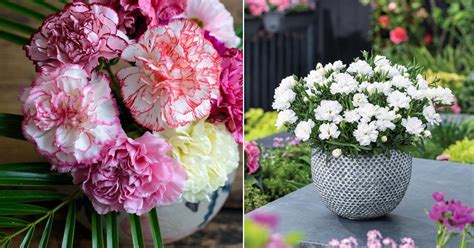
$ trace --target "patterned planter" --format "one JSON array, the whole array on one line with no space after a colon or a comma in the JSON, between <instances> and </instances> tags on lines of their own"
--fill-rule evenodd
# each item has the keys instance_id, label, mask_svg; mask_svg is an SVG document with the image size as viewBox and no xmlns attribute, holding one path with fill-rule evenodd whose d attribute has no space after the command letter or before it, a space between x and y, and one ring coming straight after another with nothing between
<instances>
[{"instance_id":1,"label":"patterned planter","mask_svg":"<svg viewBox=\"0 0 474 248\"><path fill-rule=\"evenodd\" d=\"M323 153L316 149L313 149L311 164L312 164L312 178L317 190L324 205L330 210L341 217L358 220L370 219L380 217L389 213L395 209L401 201L408 187L411 175L412 162L412 158L408 155L399 151L392 151L390 155L361 156L356 159L343 156L336 158L329 158Z\"/></svg>"},{"instance_id":2,"label":"patterned planter","mask_svg":"<svg viewBox=\"0 0 474 248\"><path fill-rule=\"evenodd\" d=\"M179 202L169 206L165 206L157 208L161 233L165 244L173 242L184 238L192 234L210 222L220 210L223 206L230 192L235 176L235 170L229 177L227 184L213 193L209 202L190 203L188 202ZM132 240L129 225L130 225L128 215L124 214L120 214L118 218L120 237L121 241L128 244L132 244ZM146 245L153 245L150 227L148 220L146 216L142 216L142 229Z\"/></svg>"}]
</instances>

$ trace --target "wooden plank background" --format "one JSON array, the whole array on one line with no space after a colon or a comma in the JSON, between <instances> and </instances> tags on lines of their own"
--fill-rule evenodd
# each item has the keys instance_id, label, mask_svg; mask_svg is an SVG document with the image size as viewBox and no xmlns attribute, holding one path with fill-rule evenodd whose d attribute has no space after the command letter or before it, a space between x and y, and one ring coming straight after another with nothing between
<instances>
[{"instance_id":1,"label":"wooden plank background","mask_svg":"<svg viewBox=\"0 0 474 248\"><path fill-rule=\"evenodd\" d=\"M224 208L212 222L204 228L190 237L178 242L170 247L241 247L242 239L242 167L239 167L231 194ZM36 75L33 64L26 57L24 52L20 46L0 40L0 112L8 113L21 114L21 107L17 97L20 91L21 86L30 84ZM4 138L0 138L0 163L27 162L45 160L37 154L33 145L27 142ZM233 16L236 24L242 23L242 15L243 7L242 0L221 0ZM87 229L78 227L78 234L76 241L76 247L86 247L90 246L90 236ZM36 27L41 24L38 22L32 22L26 18L20 17L2 8L0 11L0 16L14 16L17 21L23 23L27 23ZM62 236L62 227L58 226L52 240L50 245L57 244ZM17 3L29 5L29 1L25 0L21 0ZM16 247L13 243L11 247Z\"/></svg>"}]
</instances>

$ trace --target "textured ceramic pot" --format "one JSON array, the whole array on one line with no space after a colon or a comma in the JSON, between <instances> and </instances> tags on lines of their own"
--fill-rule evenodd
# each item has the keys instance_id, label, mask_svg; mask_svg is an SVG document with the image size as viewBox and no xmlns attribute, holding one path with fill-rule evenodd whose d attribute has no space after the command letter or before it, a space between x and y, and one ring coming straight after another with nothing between
<instances>
[{"instance_id":1,"label":"textured ceramic pot","mask_svg":"<svg viewBox=\"0 0 474 248\"><path fill-rule=\"evenodd\" d=\"M361 156L355 159L343 156L337 158L333 157L328 160L325 154L316 149L313 149L311 164L312 164L312 178L317 191L324 205L330 210L341 217L359 220L375 218L383 216L394 210L402 200L409 184L412 166L412 158L407 154L397 151L393 151L388 155Z\"/></svg>"},{"instance_id":2,"label":"textured ceramic pot","mask_svg":"<svg viewBox=\"0 0 474 248\"><path fill-rule=\"evenodd\" d=\"M225 186L222 187L213 193L210 198L210 201L204 201L197 203L181 202L168 206L162 206L157 209L159 219L160 229L164 243L170 243L186 237L197 231L211 221L223 206L230 193L232 184L235 177L235 170L230 176ZM121 241L130 244L132 241L130 231L130 225L128 215L124 214L120 214L118 218L120 237ZM147 216L142 216L142 228L145 241L148 245L153 245L150 227Z\"/></svg>"}]
</instances>

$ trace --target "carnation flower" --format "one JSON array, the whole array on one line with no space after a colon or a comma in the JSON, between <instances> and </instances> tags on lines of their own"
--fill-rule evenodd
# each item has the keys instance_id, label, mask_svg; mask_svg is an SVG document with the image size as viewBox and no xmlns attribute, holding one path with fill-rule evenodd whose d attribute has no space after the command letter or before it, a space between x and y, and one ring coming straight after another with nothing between
<instances>
[{"instance_id":1,"label":"carnation flower","mask_svg":"<svg viewBox=\"0 0 474 248\"><path fill-rule=\"evenodd\" d=\"M184 12L185 17L189 19L193 20L200 24L202 28L209 31L211 36L215 37L222 42L228 47L234 48L238 46L240 42L240 38L235 34L234 28L233 17L219 0L188 0L187 6Z\"/></svg>"},{"instance_id":2,"label":"carnation flower","mask_svg":"<svg viewBox=\"0 0 474 248\"><path fill-rule=\"evenodd\" d=\"M23 124L23 133L26 138L36 144L38 151L52 163L53 167L61 172L68 172L76 166L93 162L97 160L105 146L113 142L121 129L115 102L112 98L108 77L101 73L94 72L90 74L77 65L66 65L48 73L43 72L35 79L31 88L26 89L22 98L24 119Z\"/></svg>"},{"instance_id":3,"label":"carnation flower","mask_svg":"<svg viewBox=\"0 0 474 248\"><path fill-rule=\"evenodd\" d=\"M287 77L282 80L280 85L275 89L274 100L272 107L277 110L285 110L289 108L290 108L291 104L294 100L296 96L296 93L292 90L295 84L297 83L293 76L288 76L290 77Z\"/></svg>"},{"instance_id":4,"label":"carnation flower","mask_svg":"<svg viewBox=\"0 0 474 248\"><path fill-rule=\"evenodd\" d=\"M396 28L390 31L390 40L397 45L402 43L408 40L408 35L405 29L401 27L396 27Z\"/></svg>"},{"instance_id":5,"label":"carnation flower","mask_svg":"<svg viewBox=\"0 0 474 248\"><path fill-rule=\"evenodd\" d=\"M113 211L132 213L139 215L147 213L153 208L163 205L169 205L175 203L182 193L187 176L183 166L166 154L172 148L162 139L158 138L147 132L141 137L135 140L128 138L123 134L103 155L101 161L86 168L74 169L72 173L76 184L81 183L84 193L88 196L97 212L103 214Z\"/></svg>"},{"instance_id":6,"label":"carnation flower","mask_svg":"<svg viewBox=\"0 0 474 248\"><path fill-rule=\"evenodd\" d=\"M241 144L243 140L243 55L241 50L233 48L234 49L227 49L223 54L222 71L220 77L220 97L211 101L212 105L211 114L208 120L211 122L221 122L225 123L227 128L232 134L237 143Z\"/></svg>"},{"instance_id":7,"label":"carnation flower","mask_svg":"<svg viewBox=\"0 0 474 248\"><path fill-rule=\"evenodd\" d=\"M416 117L411 117L402 119L402 126L405 127L407 133L417 136L421 136L422 133L425 129L425 125L421 120Z\"/></svg>"},{"instance_id":8,"label":"carnation flower","mask_svg":"<svg viewBox=\"0 0 474 248\"><path fill-rule=\"evenodd\" d=\"M316 70L311 70L309 74L304 78L305 82L306 82L305 87L311 89L316 84L323 84L325 79L323 69L320 69Z\"/></svg>"},{"instance_id":9,"label":"carnation flower","mask_svg":"<svg viewBox=\"0 0 474 248\"><path fill-rule=\"evenodd\" d=\"M359 60L350 64L347 70L348 73L359 74L363 75L372 76L373 72L372 68L366 61L362 60Z\"/></svg>"},{"instance_id":10,"label":"carnation flower","mask_svg":"<svg viewBox=\"0 0 474 248\"><path fill-rule=\"evenodd\" d=\"M221 187L225 185L229 175L238 167L240 158L238 146L231 135L223 124L218 123L214 124L201 120L184 126L173 129L165 129L163 132L153 133L159 137L165 138L172 147L172 154L184 167L188 175L188 180L184 188L183 199L189 202L197 202L205 200L210 201L209 195Z\"/></svg>"},{"instance_id":11,"label":"carnation flower","mask_svg":"<svg viewBox=\"0 0 474 248\"><path fill-rule=\"evenodd\" d=\"M427 121L427 122L431 124L435 124L435 125L440 123L441 119L440 115L437 113L436 112L435 108L431 105L427 105L423 110L423 115Z\"/></svg>"},{"instance_id":12,"label":"carnation flower","mask_svg":"<svg viewBox=\"0 0 474 248\"><path fill-rule=\"evenodd\" d=\"M277 10L281 12L284 11L290 7L290 0L269 0L269 3L277 7Z\"/></svg>"},{"instance_id":13,"label":"carnation flower","mask_svg":"<svg viewBox=\"0 0 474 248\"><path fill-rule=\"evenodd\" d=\"M146 29L146 18L141 12L138 5L138 0L89 0L89 4L100 4L111 8L116 11L119 19L118 25L118 29L125 33L130 37L139 37Z\"/></svg>"},{"instance_id":14,"label":"carnation flower","mask_svg":"<svg viewBox=\"0 0 474 248\"><path fill-rule=\"evenodd\" d=\"M355 110L349 110L345 112L344 113L344 121L348 122L349 123L353 123L358 122L361 117L358 112L358 109L353 109Z\"/></svg>"},{"instance_id":15,"label":"carnation flower","mask_svg":"<svg viewBox=\"0 0 474 248\"><path fill-rule=\"evenodd\" d=\"M325 100L321 101L319 106L314 110L316 120L331 121L336 123L336 124L342 121L342 116L339 114L342 112L343 108L341 104L337 101L328 100Z\"/></svg>"},{"instance_id":16,"label":"carnation flower","mask_svg":"<svg viewBox=\"0 0 474 248\"><path fill-rule=\"evenodd\" d=\"M247 160L246 165L248 173L251 174L255 173L258 169L259 168L260 150L256 142L252 141L253 142L244 142L244 148Z\"/></svg>"},{"instance_id":17,"label":"carnation flower","mask_svg":"<svg viewBox=\"0 0 474 248\"><path fill-rule=\"evenodd\" d=\"M372 142L376 142L379 132L377 131L377 127L375 123L376 122L364 123L366 122L362 122L360 123L359 123L357 128L354 132L353 134L356 139L359 143L359 144L363 146L367 146Z\"/></svg>"},{"instance_id":18,"label":"carnation flower","mask_svg":"<svg viewBox=\"0 0 474 248\"><path fill-rule=\"evenodd\" d=\"M454 100L454 96L449 88L443 88L439 86L436 88L430 88L427 93L428 97L432 99L434 102L442 104L448 104L446 105L452 104Z\"/></svg>"},{"instance_id":19,"label":"carnation flower","mask_svg":"<svg viewBox=\"0 0 474 248\"><path fill-rule=\"evenodd\" d=\"M88 5L82 2L75 2L71 4L66 5L62 11L46 18L42 25L32 37L28 45L24 47L28 57L35 63L38 71L51 71L64 64L76 64L82 66L86 71L91 72L99 63L99 58L111 59L119 56L121 52L127 45L128 39L124 33L117 29L119 19L115 11L107 7L97 4Z\"/></svg>"},{"instance_id":20,"label":"carnation flower","mask_svg":"<svg viewBox=\"0 0 474 248\"><path fill-rule=\"evenodd\" d=\"M310 118L308 121L303 121L299 122L295 129L295 135L299 140L303 141L307 141L310 137L312 130L315 124Z\"/></svg>"},{"instance_id":21,"label":"carnation flower","mask_svg":"<svg viewBox=\"0 0 474 248\"><path fill-rule=\"evenodd\" d=\"M410 86L412 86L412 82L407 78L403 76L399 75L395 75L391 80L391 85L392 85L400 89L407 88Z\"/></svg>"},{"instance_id":22,"label":"carnation flower","mask_svg":"<svg viewBox=\"0 0 474 248\"><path fill-rule=\"evenodd\" d=\"M356 91L359 84L350 74L344 73L339 73L341 74L336 74L334 78L335 82L330 86L330 91L333 95L338 93L343 94L348 94Z\"/></svg>"},{"instance_id":23,"label":"carnation flower","mask_svg":"<svg viewBox=\"0 0 474 248\"><path fill-rule=\"evenodd\" d=\"M266 0L246 0L246 5L247 5L250 12L253 16L261 16L264 12L268 12L269 11L269 7Z\"/></svg>"},{"instance_id":24,"label":"carnation flower","mask_svg":"<svg viewBox=\"0 0 474 248\"><path fill-rule=\"evenodd\" d=\"M279 128L283 127L285 123L287 123L291 124L295 123L298 119L294 111L289 109L288 110L284 110L278 113L278 116L276 122L276 127Z\"/></svg>"},{"instance_id":25,"label":"carnation flower","mask_svg":"<svg viewBox=\"0 0 474 248\"><path fill-rule=\"evenodd\" d=\"M415 89L417 88L413 86L409 86L407 89L407 92L410 97L414 99L419 100L426 98L426 92L425 90L421 90Z\"/></svg>"},{"instance_id":26,"label":"carnation flower","mask_svg":"<svg viewBox=\"0 0 474 248\"><path fill-rule=\"evenodd\" d=\"M346 66L346 65L341 62L343 61L338 60L332 63L328 63L325 67L324 65L324 69L326 72L332 70L334 72L338 72L347 67Z\"/></svg>"},{"instance_id":27,"label":"carnation flower","mask_svg":"<svg viewBox=\"0 0 474 248\"><path fill-rule=\"evenodd\" d=\"M370 122L372 118L376 116L379 110L380 106L371 104L372 103L366 103L356 109L360 117L362 122Z\"/></svg>"},{"instance_id":28,"label":"carnation flower","mask_svg":"<svg viewBox=\"0 0 474 248\"><path fill-rule=\"evenodd\" d=\"M379 15L378 21L381 27L385 29L389 26L390 22L390 20L388 16L386 15L381 15L380 17Z\"/></svg>"},{"instance_id":29,"label":"carnation flower","mask_svg":"<svg viewBox=\"0 0 474 248\"><path fill-rule=\"evenodd\" d=\"M368 103L368 100L366 95L361 93L356 93L358 94L354 94L352 104L354 105L352 106L358 107L367 103Z\"/></svg>"},{"instance_id":30,"label":"carnation flower","mask_svg":"<svg viewBox=\"0 0 474 248\"><path fill-rule=\"evenodd\" d=\"M387 101L389 105L395 108L408 108L410 104L411 100L406 94L399 91L395 91L391 93L390 93L387 98Z\"/></svg>"},{"instance_id":31,"label":"carnation flower","mask_svg":"<svg viewBox=\"0 0 474 248\"><path fill-rule=\"evenodd\" d=\"M135 62L135 66L125 68L119 71L117 76L121 83L122 92L125 104L129 109L135 120L140 124L154 131L160 131L167 127L174 128L204 118L210 114L211 106L211 99L219 99L219 81L221 70L221 60L211 42L205 39L199 27L194 22L186 20L175 20L166 25L161 25L148 29L138 42L127 47L122 54L122 58L131 62Z\"/></svg>"},{"instance_id":32,"label":"carnation flower","mask_svg":"<svg viewBox=\"0 0 474 248\"><path fill-rule=\"evenodd\" d=\"M141 11L149 20L149 26L153 26L159 24L167 24L171 20L176 17L182 14L186 8L187 2L189 0L138 0L138 4Z\"/></svg>"},{"instance_id":33,"label":"carnation flower","mask_svg":"<svg viewBox=\"0 0 474 248\"><path fill-rule=\"evenodd\" d=\"M336 124L332 123L323 123L325 124L321 124L319 128L319 133L320 131L319 138L322 140L326 140L332 138L334 138L335 139L339 137L340 133Z\"/></svg>"}]
</instances>

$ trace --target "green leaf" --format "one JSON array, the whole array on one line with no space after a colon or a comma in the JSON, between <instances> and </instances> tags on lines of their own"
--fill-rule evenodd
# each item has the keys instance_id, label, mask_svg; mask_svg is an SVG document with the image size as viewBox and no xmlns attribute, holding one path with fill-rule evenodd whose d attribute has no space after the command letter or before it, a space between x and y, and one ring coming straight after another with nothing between
<instances>
[{"instance_id":1,"label":"green leaf","mask_svg":"<svg viewBox=\"0 0 474 248\"><path fill-rule=\"evenodd\" d=\"M134 248L145 248L144 243L140 217L134 214L130 214L129 216L130 224L130 228L132 236L133 244Z\"/></svg>"},{"instance_id":2,"label":"green leaf","mask_svg":"<svg viewBox=\"0 0 474 248\"><path fill-rule=\"evenodd\" d=\"M8 171L27 172L46 173L51 171L51 166L49 163L43 162L30 162L26 163L18 163L4 164L0 164L0 171Z\"/></svg>"},{"instance_id":3,"label":"green leaf","mask_svg":"<svg viewBox=\"0 0 474 248\"><path fill-rule=\"evenodd\" d=\"M21 244L20 243L20 248L28 248L30 244L33 234L34 234L35 227L34 225L30 227Z\"/></svg>"},{"instance_id":4,"label":"green leaf","mask_svg":"<svg viewBox=\"0 0 474 248\"><path fill-rule=\"evenodd\" d=\"M16 203L37 202L44 201L59 200L67 197L67 195L56 192L37 190L0 190L0 202L5 203Z\"/></svg>"},{"instance_id":5,"label":"green leaf","mask_svg":"<svg viewBox=\"0 0 474 248\"><path fill-rule=\"evenodd\" d=\"M164 246L162 239L159 225L159 221L156 208L154 208L150 211L149 216L149 218L151 227L152 235L154 243L154 247L163 248Z\"/></svg>"},{"instance_id":6,"label":"green leaf","mask_svg":"<svg viewBox=\"0 0 474 248\"><path fill-rule=\"evenodd\" d=\"M111 212L106 215L107 227L107 247L110 248L118 248L119 246L118 232L117 225L117 215L115 212Z\"/></svg>"},{"instance_id":7,"label":"green leaf","mask_svg":"<svg viewBox=\"0 0 474 248\"><path fill-rule=\"evenodd\" d=\"M23 120L23 116L14 114L0 113L0 136L2 136L12 138L26 140L23 136L21 126ZM18 41L22 42L24 41L25 42L19 45L25 44L29 41L25 38L22 38L18 36L4 32L5 31L0 31L0 38L7 38L9 37L14 39L18 39Z\"/></svg>"},{"instance_id":8,"label":"green leaf","mask_svg":"<svg viewBox=\"0 0 474 248\"><path fill-rule=\"evenodd\" d=\"M6 240L5 242L1 244L0 248L8 248L10 243L10 240Z\"/></svg>"},{"instance_id":9,"label":"green leaf","mask_svg":"<svg viewBox=\"0 0 474 248\"><path fill-rule=\"evenodd\" d=\"M4 233L0 233L0 240L2 240L5 236L6 238L6 234Z\"/></svg>"},{"instance_id":10,"label":"green leaf","mask_svg":"<svg viewBox=\"0 0 474 248\"><path fill-rule=\"evenodd\" d=\"M10 1L5 0L1 0L3 1L0 1L0 6L3 6L4 9L9 9L25 16L31 17L40 21L42 21L44 20L46 16L40 13L22 6Z\"/></svg>"},{"instance_id":11,"label":"green leaf","mask_svg":"<svg viewBox=\"0 0 474 248\"><path fill-rule=\"evenodd\" d=\"M43 214L49 211L48 210L48 209L38 206L26 204L5 203L1 202L3 203L0 203L0 215L30 215Z\"/></svg>"},{"instance_id":12,"label":"green leaf","mask_svg":"<svg viewBox=\"0 0 474 248\"><path fill-rule=\"evenodd\" d=\"M10 20L3 18L0 17L0 26L3 27L9 28L13 30L25 33L26 35L30 35L36 31L36 29L26 25L19 23L14 22Z\"/></svg>"},{"instance_id":13,"label":"green leaf","mask_svg":"<svg viewBox=\"0 0 474 248\"><path fill-rule=\"evenodd\" d=\"M60 11L61 10L55 7L55 6L48 3L43 0L32 0L33 2L42 7L51 11L56 12Z\"/></svg>"},{"instance_id":14,"label":"green leaf","mask_svg":"<svg viewBox=\"0 0 474 248\"><path fill-rule=\"evenodd\" d=\"M37 186L60 185L72 185L72 179L70 176L61 174L53 173L48 174L40 173L20 172L4 171L0 171L0 186Z\"/></svg>"},{"instance_id":15,"label":"green leaf","mask_svg":"<svg viewBox=\"0 0 474 248\"><path fill-rule=\"evenodd\" d=\"M91 217L92 235L92 247L95 248L99 248L104 247L103 237L102 224L101 216L99 215L98 215L96 211L92 211Z\"/></svg>"},{"instance_id":16,"label":"green leaf","mask_svg":"<svg viewBox=\"0 0 474 248\"><path fill-rule=\"evenodd\" d=\"M71 248L73 247L74 237L75 228L76 216L76 206L75 201L72 201L69 205L68 213L67 214L64 233L62 243L62 248Z\"/></svg>"},{"instance_id":17,"label":"green leaf","mask_svg":"<svg viewBox=\"0 0 474 248\"><path fill-rule=\"evenodd\" d=\"M29 224L28 222L23 220L14 218L6 217L0 217L0 227L10 228L15 227L23 227Z\"/></svg>"},{"instance_id":18,"label":"green leaf","mask_svg":"<svg viewBox=\"0 0 474 248\"><path fill-rule=\"evenodd\" d=\"M54 219L54 214L51 214L48 218L47 222L43 231L42 236L39 243L38 247L41 248L47 248L48 243Z\"/></svg>"}]
</instances>

